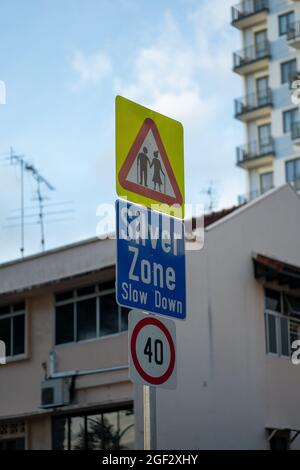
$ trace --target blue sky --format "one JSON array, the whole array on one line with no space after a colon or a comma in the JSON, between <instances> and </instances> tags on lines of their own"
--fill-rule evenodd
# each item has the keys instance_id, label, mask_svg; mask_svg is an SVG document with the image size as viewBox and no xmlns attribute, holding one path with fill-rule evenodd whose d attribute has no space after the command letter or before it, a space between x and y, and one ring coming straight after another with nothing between
<instances>
[{"instance_id":1,"label":"blue sky","mask_svg":"<svg viewBox=\"0 0 300 470\"><path fill-rule=\"evenodd\" d=\"M96 209L99 204L113 202L116 198L114 180L114 100L117 93L182 121L185 131L185 175L187 201L196 202L203 199L203 190L211 179L217 183L217 208L226 207L236 203L237 195L244 192L244 173L235 167L235 146L242 143L242 126L233 120L233 99L241 95L241 80L232 73L232 52L239 47L239 34L230 25L230 0L64 0L0 0L0 79L5 82L7 91L7 104L0 107L0 154L8 152L10 147L33 163L57 189L51 195L51 202L72 201L75 211L70 221L46 225L46 247L48 248L95 236L97 220ZM19 205L19 176L16 168L3 165L0 160L1 199L0 204L0 261L19 257L20 238L18 228L6 228ZM27 226L26 231L26 255L40 250L40 234L37 226ZM25 185L26 206L32 206L35 186L31 178L26 176Z\"/></svg>"}]
</instances>

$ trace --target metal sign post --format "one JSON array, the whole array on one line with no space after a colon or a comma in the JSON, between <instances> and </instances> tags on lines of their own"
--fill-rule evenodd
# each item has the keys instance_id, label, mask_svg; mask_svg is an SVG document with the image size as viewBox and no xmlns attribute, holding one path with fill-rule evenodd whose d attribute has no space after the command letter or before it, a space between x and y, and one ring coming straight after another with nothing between
<instances>
[{"instance_id":1,"label":"metal sign post","mask_svg":"<svg viewBox=\"0 0 300 470\"><path fill-rule=\"evenodd\" d=\"M148 385L143 385L143 394L144 416L144 450L157 450L157 433L156 410L156 388Z\"/></svg>"}]
</instances>

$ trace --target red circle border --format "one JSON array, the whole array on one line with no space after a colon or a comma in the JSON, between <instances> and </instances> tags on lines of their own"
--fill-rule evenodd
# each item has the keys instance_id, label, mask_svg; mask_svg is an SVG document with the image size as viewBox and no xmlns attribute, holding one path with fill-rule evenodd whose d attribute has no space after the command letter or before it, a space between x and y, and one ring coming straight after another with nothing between
<instances>
[{"instance_id":1,"label":"red circle border","mask_svg":"<svg viewBox=\"0 0 300 470\"><path fill-rule=\"evenodd\" d=\"M144 380L152 385L160 385L164 383L168 380L172 373L174 369L175 363L175 349L173 340L170 333L164 324L157 319L152 317L148 317L141 320L134 328L132 333L130 346L132 358L135 367L139 374ZM136 345L137 337L142 328L147 325L153 325L161 329L165 335L168 341L170 349L171 354L170 363L167 370L162 376L158 377L154 377L146 373L142 368L138 359L136 351Z\"/></svg>"}]
</instances>

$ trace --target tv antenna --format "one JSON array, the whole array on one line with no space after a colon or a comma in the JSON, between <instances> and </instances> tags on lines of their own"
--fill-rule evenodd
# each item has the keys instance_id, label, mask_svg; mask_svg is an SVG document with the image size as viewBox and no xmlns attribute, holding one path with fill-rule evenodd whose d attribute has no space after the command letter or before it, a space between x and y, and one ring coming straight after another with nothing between
<instances>
[{"instance_id":1,"label":"tv antenna","mask_svg":"<svg viewBox=\"0 0 300 470\"><path fill-rule=\"evenodd\" d=\"M217 198L216 189L216 185L215 181L211 180L206 188L201 191L201 193L206 195L207 199L207 203L205 204L206 208L206 212L210 213L213 212L216 206Z\"/></svg>"},{"instance_id":2,"label":"tv antenna","mask_svg":"<svg viewBox=\"0 0 300 470\"><path fill-rule=\"evenodd\" d=\"M24 257L24 221L25 217L24 210L24 172L30 173L36 182L36 191L39 210L38 217L41 233L41 243L42 251L46 250L45 249L45 238L44 215L44 200L46 199L42 192L42 186L45 186L49 191L54 191L54 187L44 178L34 165L26 161L23 155L16 155L11 147L10 152L10 163L20 166L20 199L21 215L20 213L21 221L21 246L20 248L21 256Z\"/></svg>"}]
</instances>

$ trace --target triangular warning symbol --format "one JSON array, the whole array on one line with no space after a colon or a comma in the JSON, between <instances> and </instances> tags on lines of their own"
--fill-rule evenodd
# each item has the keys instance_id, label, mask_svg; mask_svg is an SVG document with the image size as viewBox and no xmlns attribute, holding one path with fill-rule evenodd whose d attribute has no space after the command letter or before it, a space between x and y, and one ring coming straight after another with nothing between
<instances>
[{"instance_id":1,"label":"triangular warning symbol","mask_svg":"<svg viewBox=\"0 0 300 470\"><path fill-rule=\"evenodd\" d=\"M144 121L131 148L119 173L119 182L123 188L135 193L159 202L171 205L176 204L182 206L183 199L171 166L165 149L155 122L151 119L147 117Z\"/></svg>"}]
</instances>

